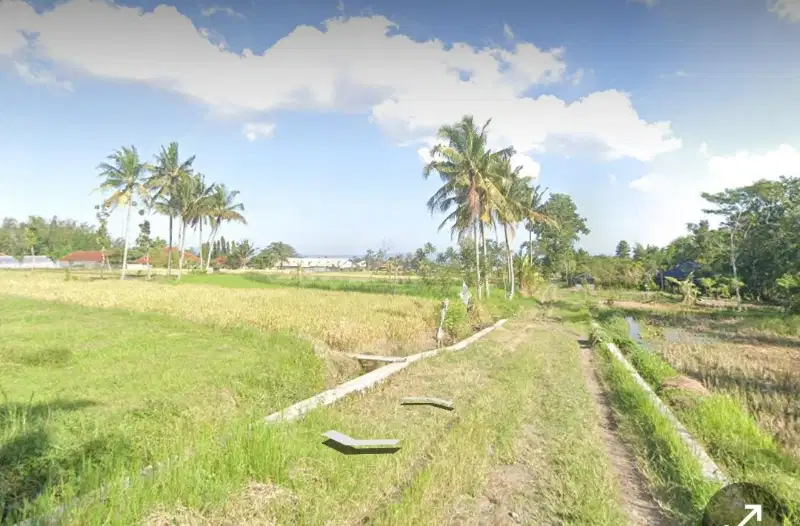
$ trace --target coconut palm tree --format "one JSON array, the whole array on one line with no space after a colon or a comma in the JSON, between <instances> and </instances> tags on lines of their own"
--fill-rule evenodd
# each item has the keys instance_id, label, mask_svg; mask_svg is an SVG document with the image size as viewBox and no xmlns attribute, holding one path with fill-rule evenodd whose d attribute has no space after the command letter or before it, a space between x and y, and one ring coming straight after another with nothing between
<instances>
[{"instance_id":1,"label":"coconut palm tree","mask_svg":"<svg viewBox=\"0 0 800 526\"><path fill-rule=\"evenodd\" d=\"M177 198L178 191L182 184L192 176L193 172L192 166L196 156L192 156L182 162L180 159L178 142L171 142L167 148L162 146L160 152L156 157L155 164L147 167L152 174L147 184L154 189L154 209L158 212L168 216L169 220L168 251L168 275L171 275L172 263L174 220L179 214L179 204Z\"/></svg>"},{"instance_id":2,"label":"coconut palm tree","mask_svg":"<svg viewBox=\"0 0 800 526\"><path fill-rule=\"evenodd\" d=\"M208 219L211 230L208 243L209 247L212 247L219 229L224 222L238 222L244 224L248 224L241 212L244 212L244 205L236 201L239 191L233 190L229 191L224 184L216 184L209 201ZM212 249L209 249L208 257L206 268L210 267Z\"/></svg>"},{"instance_id":3,"label":"coconut palm tree","mask_svg":"<svg viewBox=\"0 0 800 526\"><path fill-rule=\"evenodd\" d=\"M502 225L503 229L506 253L506 263L510 286L509 299L513 299L515 291L515 282L513 256L510 242L513 238L518 224L527 217L527 206L530 201L531 194L534 190L528 185L528 180L520 175L522 167L512 168L510 159L504 159L495 166L494 174L503 191L504 201L494 208L494 214L498 222Z\"/></svg>"},{"instance_id":4,"label":"coconut palm tree","mask_svg":"<svg viewBox=\"0 0 800 526\"><path fill-rule=\"evenodd\" d=\"M190 223L193 228L198 228L199 244L199 252L200 268L202 271L203 265L203 226L209 221L211 212L213 205L213 197L216 191L216 183L206 186L205 183L205 175L197 173L196 199L193 202L190 212Z\"/></svg>"},{"instance_id":5,"label":"coconut palm tree","mask_svg":"<svg viewBox=\"0 0 800 526\"><path fill-rule=\"evenodd\" d=\"M215 189L214 185L206 186L203 174L198 174L191 176L180 184L174 195L180 221L179 230L179 260L178 279L181 280L185 255L185 245L188 228L197 224L205 210L210 209L209 201Z\"/></svg>"},{"instance_id":6,"label":"coconut palm tree","mask_svg":"<svg viewBox=\"0 0 800 526\"><path fill-rule=\"evenodd\" d=\"M441 126L437 134L441 142L432 148L430 152L431 161L424 167L423 176L426 180L435 170L444 184L428 201L427 205L431 213L437 211L448 214L439 226L440 231L447 223L453 223L453 227L457 228L460 236L469 228L473 229L476 263L477 293L479 300L481 296L480 244L482 224L489 212L488 204L502 199L502 195L489 174L490 167L497 158L513 154L513 149L509 148L495 152L487 148L487 129L491 121L487 121L481 129L476 125L472 116L465 116L457 124Z\"/></svg>"},{"instance_id":7,"label":"coconut palm tree","mask_svg":"<svg viewBox=\"0 0 800 526\"><path fill-rule=\"evenodd\" d=\"M147 166L141 161L135 146L119 148L107 158L110 162L101 163L97 168L104 179L99 188L103 192L111 191L111 195L105 199L102 206L111 211L122 205L128 206L124 233L124 245L121 275L120 279L124 280L127 268L129 241L128 237L132 210L136 203L135 199L147 200L149 192L146 176Z\"/></svg>"},{"instance_id":8,"label":"coconut palm tree","mask_svg":"<svg viewBox=\"0 0 800 526\"><path fill-rule=\"evenodd\" d=\"M555 225L555 223L543 212L544 196L547 193L548 189L541 190L541 185L535 185L531 190L525 213L525 217L526 223L525 227L528 232L528 253L529 265L533 265L532 256L532 248L533 244L532 235L535 224L543 222Z\"/></svg>"}]
</instances>

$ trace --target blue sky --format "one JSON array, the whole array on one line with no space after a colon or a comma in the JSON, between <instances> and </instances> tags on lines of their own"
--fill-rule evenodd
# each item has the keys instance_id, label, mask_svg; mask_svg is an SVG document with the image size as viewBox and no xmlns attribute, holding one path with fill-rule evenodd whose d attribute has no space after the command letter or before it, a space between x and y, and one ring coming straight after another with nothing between
<instances>
[{"instance_id":1,"label":"blue sky","mask_svg":"<svg viewBox=\"0 0 800 526\"><path fill-rule=\"evenodd\" d=\"M113 149L132 143L149 160L162 144L177 140L184 155L197 154L196 168L209 178L240 190L250 225L225 227L224 236L250 239L260 246L281 239L308 254L358 254L387 242L393 250L408 251L430 241L442 248L450 242L448 231L436 231L441 218L429 216L424 203L437 187L438 179L422 180L423 159L438 126L471 112L480 120L493 117L490 132L499 146L515 145L524 171L553 192L571 193L593 232L580 243L592 252L611 252L618 240L662 244L683 232L685 223L702 218L700 193L783 175L800 175L800 0L641 0L506 2L344 2L311 0L287 2L107 2L96 0L41 2L0 1L0 216L55 215L92 222L98 181L95 168ZM155 234L166 235L166 221L153 219ZM115 233L122 234L123 213L111 222Z\"/></svg>"}]
</instances>

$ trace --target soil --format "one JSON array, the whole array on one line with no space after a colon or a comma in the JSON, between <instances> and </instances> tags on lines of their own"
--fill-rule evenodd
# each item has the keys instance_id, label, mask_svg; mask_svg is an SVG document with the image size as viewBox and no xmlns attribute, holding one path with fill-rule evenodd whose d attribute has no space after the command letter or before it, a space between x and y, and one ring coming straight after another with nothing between
<instances>
[{"instance_id":1,"label":"soil","mask_svg":"<svg viewBox=\"0 0 800 526\"><path fill-rule=\"evenodd\" d=\"M580 358L587 386L598 413L602 436L614 475L617 479L623 506L629 518L631 526L666 526L670 524L650 492L647 481L639 470L634 456L617 434L617 424L606 392L598 376L595 356L587 341L581 340Z\"/></svg>"}]
</instances>

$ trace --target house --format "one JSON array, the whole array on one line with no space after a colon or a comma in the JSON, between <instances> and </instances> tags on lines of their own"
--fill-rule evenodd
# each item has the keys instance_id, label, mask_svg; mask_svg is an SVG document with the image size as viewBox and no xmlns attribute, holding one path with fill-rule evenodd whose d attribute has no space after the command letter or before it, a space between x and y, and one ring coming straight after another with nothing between
<instances>
[{"instance_id":1,"label":"house","mask_svg":"<svg viewBox=\"0 0 800 526\"><path fill-rule=\"evenodd\" d=\"M690 274L694 273L694 279L698 278L698 273L701 269L701 265L692 260L684 260L679 263L670 269L665 271L659 271L656 275L657 283L663 288L669 277L682 281L688 278Z\"/></svg>"},{"instance_id":2,"label":"house","mask_svg":"<svg viewBox=\"0 0 800 526\"><path fill-rule=\"evenodd\" d=\"M102 266L103 260L103 252L98 250L94 251L75 251L59 259L60 266L65 267L69 267L98 268ZM108 258L108 254L106 254L106 259Z\"/></svg>"}]
</instances>

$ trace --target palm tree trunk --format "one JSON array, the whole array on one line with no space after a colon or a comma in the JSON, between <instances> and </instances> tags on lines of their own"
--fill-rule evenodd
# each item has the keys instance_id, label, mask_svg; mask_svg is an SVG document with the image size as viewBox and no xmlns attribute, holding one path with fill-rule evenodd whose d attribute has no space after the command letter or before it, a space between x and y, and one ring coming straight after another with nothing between
<instances>
[{"instance_id":1,"label":"palm tree trunk","mask_svg":"<svg viewBox=\"0 0 800 526\"><path fill-rule=\"evenodd\" d=\"M532 266L532 230L528 230L528 249L529 265Z\"/></svg>"},{"instance_id":2,"label":"palm tree trunk","mask_svg":"<svg viewBox=\"0 0 800 526\"><path fill-rule=\"evenodd\" d=\"M483 249L484 272L484 276L485 290L486 298L488 299L490 295L490 288L489 277L490 279L489 265L486 241L484 228L483 221L480 224L480 231Z\"/></svg>"},{"instance_id":3,"label":"palm tree trunk","mask_svg":"<svg viewBox=\"0 0 800 526\"><path fill-rule=\"evenodd\" d=\"M199 265L201 272L203 269L203 250L202 243L203 245L202 230L203 222L201 218L198 224L199 234ZM210 246L209 249L210 252Z\"/></svg>"},{"instance_id":4,"label":"palm tree trunk","mask_svg":"<svg viewBox=\"0 0 800 526\"><path fill-rule=\"evenodd\" d=\"M169 231L168 238L169 236L168 247L168 271L167 275L171 277L172 263L172 259L173 237L173 232L174 216L170 214L169 219Z\"/></svg>"},{"instance_id":5,"label":"palm tree trunk","mask_svg":"<svg viewBox=\"0 0 800 526\"><path fill-rule=\"evenodd\" d=\"M184 219L180 228L179 239L179 247L180 255L179 253L178 280L181 280L182 275L184 256L184 248L186 233L187 225Z\"/></svg>"},{"instance_id":6,"label":"palm tree trunk","mask_svg":"<svg viewBox=\"0 0 800 526\"><path fill-rule=\"evenodd\" d=\"M508 230L507 225L504 225L504 231L506 247L510 284L511 282L509 299L513 300L515 293L515 274L514 265L513 254L511 250L510 245L508 234Z\"/></svg>"},{"instance_id":7,"label":"palm tree trunk","mask_svg":"<svg viewBox=\"0 0 800 526\"><path fill-rule=\"evenodd\" d=\"M152 276L152 272L151 251L151 247L149 243L148 243L146 247L146 251L147 257L146 259L148 267L147 278L147 280L150 280Z\"/></svg>"},{"instance_id":8,"label":"palm tree trunk","mask_svg":"<svg viewBox=\"0 0 800 526\"><path fill-rule=\"evenodd\" d=\"M508 283L506 277L506 273L503 273L504 296L507 296L508 292ZM499 233L496 228L495 231L495 241L498 245L499 247Z\"/></svg>"},{"instance_id":9,"label":"palm tree trunk","mask_svg":"<svg viewBox=\"0 0 800 526\"><path fill-rule=\"evenodd\" d=\"M209 247L206 268L207 271L210 267L210 261L212 256L213 250L214 239L216 235L216 229L212 224L212 229L209 238L209 243L208 241Z\"/></svg>"},{"instance_id":10,"label":"palm tree trunk","mask_svg":"<svg viewBox=\"0 0 800 526\"><path fill-rule=\"evenodd\" d=\"M133 197L129 195L127 214L124 235L124 242L123 257L121 275L120 279L124 281L126 273L129 243L128 239L129 233L129 229L131 218L132 207L133 201Z\"/></svg>"},{"instance_id":11,"label":"palm tree trunk","mask_svg":"<svg viewBox=\"0 0 800 526\"><path fill-rule=\"evenodd\" d=\"M480 301L481 298L481 285L480 262L479 237L478 224L478 220L476 217L474 225L475 254L476 272L476 286L477 296Z\"/></svg>"}]
</instances>

